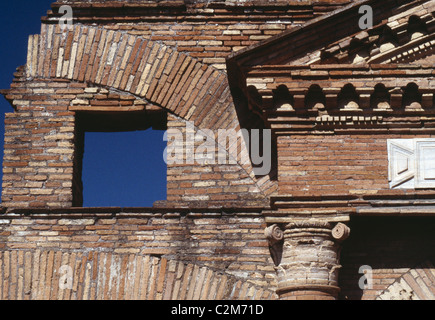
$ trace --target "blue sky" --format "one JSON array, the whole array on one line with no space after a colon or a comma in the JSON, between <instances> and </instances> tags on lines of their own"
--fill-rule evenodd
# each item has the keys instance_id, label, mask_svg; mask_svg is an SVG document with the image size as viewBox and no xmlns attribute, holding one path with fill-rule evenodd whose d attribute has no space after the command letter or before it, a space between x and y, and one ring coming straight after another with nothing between
<instances>
[{"instance_id":1,"label":"blue sky","mask_svg":"<svg viewBox=\"0 0 435 320\"><path fill-rule=\"evenodd\" d=\"M166 166L163 160L164 143L162 131L147 130L139 132L115 133L85 133L85 150L83 163L84 207L94 206L148 207L152 205L154 201L166 199ZM24 65L26 60L28 35L40 33L41 17L46 15L54 0L23 0L17 1L1 0L0 5L0 21L2 33L2 44L0 48L0 89L8 89L13 79L13 74L18 66ZM0 127L2 147L1 152L1 159L3 159L4 125L4 113L14 111L9 103L1 95L0 100Z\"/></svg>"}]
</instances>

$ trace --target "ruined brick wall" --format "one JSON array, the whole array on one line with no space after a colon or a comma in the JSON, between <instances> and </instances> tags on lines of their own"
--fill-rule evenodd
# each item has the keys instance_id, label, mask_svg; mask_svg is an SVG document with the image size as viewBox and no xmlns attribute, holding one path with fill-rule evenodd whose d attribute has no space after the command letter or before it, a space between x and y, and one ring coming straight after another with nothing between
<instances>
[{"instance_id":1,"label":"ruined brick wall","mask_svg":"<svg viewBox=\"0 0 435 320\"><path fill-rule=\"evenodd\" d=\"M82 205L82 196L81 165L84 139L83 135L84 131L135 129L142 130L152 127L159 129L179 129L185 140L187 121L173 115L168 115L160 108L149 104L145 101L130 94L98 87L88 87L85 83L41 80L30 83L17 81L13 84L14 92L7 96L13 101L17 112L6 114L5 127L6 128L2 201L4 207L66 207ZM167 172L167 199L156 199L160 206L188 206L197 202L196 206L214 203L231 207L232 202L245 203L249 200L249 205L256 206L264 203L264 198L259 196L258 188L252 183L252 179L246 169L237 164L236 159L217 147L214 153L224 152L232 164L198 166L194 163L180 159L180 163L169 164ZM115 112L116 118L106 116L105 112L110 113ZM182 153L187 148L181 144ZM204 194L203 189L208 188L208 193ZM173 143L168 140L169 146Z\"/></svg>"},{"instance_id":2,"label":"ruined brick wall","mask_svg":"<svg viewBox=\"0 0 435 320\"><path fill-rule=\"evenodd\" d=\"M153 41L159 41L202 62L218 69L226 69L225 57L232 53L245 48L307 21L339 8L351 1L345 0L332 1L183 1L120 1L112 10L107 3L102 5L100 1L59 1L53 5L54 17L59 6L66 3L72 5L76 21L83 24L96 23L103 25L108 29L125 31L130 34L143 36Z\"/></svg>"},{"instance_id":3,"label":"ruined brick wall","mask_svg":"<svg viewBox=\"0 0 435 320\"><path fill-rule=\"evenodd\" d=\"M355 57L347 27L332 34L327 27L316 33L315 27L347 22L350 16L324 15L351 1L58 1L43 19L40 34L30 36L26 65L18 69L10 90L2 91L16 111L6 115L6 125L2 207L0 219L0 297L4 299L247 299L276 299L279 293L290 299L311 298L332 299L342 286L341 299L421 298L430 296L433 279L433 221L428 219L411 226L405 221L392 228L389 221L357 220L358 215L380 215L425 214L432 209L432 190L418 191L389 190L387 138L433 138L433 96L431 66L390 65L397 56L387 55L371 66L350 64ZM143 130L150 127L185 134L207 130L238 130L246 125L250 128L272 127L277 143L275 172L257 176L243 140L230 146L214 145L214 152L222 151L236 163L168 163L167 199L156 202L154 208L82 208L81 162L84 130ZM357 34L363 45L378 46L383 26L397 8L415 13L407 0L376 2L381 18L373 34ZM358 269L362 264L374 267L374 288L362 291L358 286ZM58 7L64 3L73 6L74 24L69 30L60 30ZM403 46L407 46L409 20L399 15L396 26ZM342 90L350 83L356 88L357 99L347 106ZM418 7L429 28L434 25L431 4ZM332 65L316 47L329 44L328 52L343 64ZM62 288L63 266L72 271L72 288ZM379 82L391 96L377 105ZM313 84L324 90L321 101L311 99ZM417 83L417 94L408 99L408 84ZM303 28L293 28L322 15L327 17ZM340 252L341 244L349 234L345 222L351 226L351 235ZM185 149L202 141L196 141L174 146ZM287 272L283 287L279 277L291 268L297 273ZM349 7L353 17L358 8ZM282 39L275 50L270 46ZM272 42L263 41L282 34ZM303 53L304 58L290 56Z\"/></svg>"},{"instance_id":4,"label":"ruined brick wall","mask_svg":"<svg viewBox=\"0 0 435 320\"><path fill-rule=\"evenodd\" d=\"M147 113L147 117L159 118L147 125L160 128L171 127L171 116L164 124L158 116L149 116L163 110L173 113L183 122L191 121L197 129L237 129L237 117L226 79L225 56L279 33L286 29L336 8L344 3L275 3L271 4L246 2L234 4L221 3L143 2L113 3L89 2L61 2L53 4L53 9L43 21L40 35L30 36L26 67L18 70L10 90L4 93L17 112L6 115L6 136L2 201L4 207L58 207L81 206L81 158L84 130L97 130L95 123L105 122L114 123L103 114L112 112L131 121L134 115ZM225 167L202 166L202 174L195 165L169 166L168 200L162 205L191 206L193 200L211 200L228 206L235 202L256 206L264 202L266 197L276 189L276 184L267 176L257 179L241 145L229 156L237 160L237 164ZM58 7L65 3L72 5L74 16L74 29L62 33L59 25L53 24L59 18ZM203 179L211 180L210 196L197 195L203 191ZM181 173L192 180L182 178L183 188L172 177ZM94 123L83 129L80 119L87 117L86 123ZM97 23L97 27L87 28L88 23ZM189 108L192 102L197 109ZM104 46L111 41L112 46Z\"/></svg>"},{"instance_id":5,"label":"ruined brick wall","mask_svg":"<svg viewBox=\"0 0 435 320\"><path fill-rule=\"evenodd\" d=\"M35 37L29 48L29 59L25 73L18 73L15 81L6 96L18 111L7 116L6 126L5 167L3 205L9 207L65 207L81 205L80 175L81 139L80 115L87 119L88 128L82 130L97 130L108 114L125 117L123 129L135 130L155 126L164 129L168 126L168 120L153 120L153 114L163 114L162 105L182 118L184 122L191 121L195 127L218 128L236 129L235 115L225 76L214 69L201 68L201 63L183 54L179 54L157 43L150 42L142 48L148 50L148 54L141 56L138 48L142 40L138 37L135 53L144 60L138 60L135 67L138 71L135 78L130 65L119 73L115 72L104 78L97 74L97 65L88 64L89 56L94 61L99 41L92 43L93 36L87 37L86 31L75 43L71 32L67 42L61 43L60 28L47 28L42 37ZM221 106L221 118L213 118L209 112L218 100ZM197 113L182 107L191 98L198 106ZM127 35L119 45L123 45L124 50L132 50L133 44L126 49L126 39L135 40ZM185 174L196 169L196 164L189 163L185 168ZM51 76L59 78L63 75L71 79L59 80L46 80ZM37 74L38 78L29 82L25 77ZM92 87L82 82L85 78L95 83ZM48 44L42 41L54 30ZM100 65L100 69L112 63L105 60ZM141 127L134 118L138 117L144 121ZM120 64L123 60L119 56L113 63ZM160 73L163 78L159 83L156 73ZM239 167L236 171L242 170L237 162L231 166ZM137 80L130 82L126 90L128 78ZM121 128L111 128L109 122L109 130L117 131ZM97 29L99 36L107 34ZM250 170L247 162L243 171ZM67 47L66 55L63 47L66 43ZM233 190L221 190L225 194ZM83 53L85 62L80 62ZM147 89L151 90L141 98ZM159 97L155 96L158 92L163 94ZM86 38L89 46L84 46ZM200 80L203 87L197 85ZM204 167L204 173L210 168ZM160 58L155 60L158 52ZM54 176L46 175L53 172ZM56 167L50 170L46 167Z\"/></svg>"},{"instance_id":6,"label":"ruined brick wall","mask_svg":"<svg viewBox=\"0 0 435 320\"><path fill-rule=\"evenodd\" d=\"M272 187L268 181L256 181L246 160L230 165L168 165L168 198L156 204L160 211L134 213L107 209L68 209L82 205L81 160L83 149L83 132L89 130L141 130L150 127L184 130L188 122L193 122L196 131L200 128L237 128L236 116L225 74L224 57L231 52L283 30L286 26L264 25L265 19L278 18L276 9L294 22L309 19L313 14L306 15L298 5L263 9L268 13L253 20L244 19L237 8L177 7L177 3L169 3L161 9L155 3L145 2L143 22L131 24L132 19L116 17L110 21L87 14L93 2L74 3L75 29L62 33L60 26L49 22L57 14L49 13L41 28L41 35L30 36L27 64L18 69L10 89L4 92L16 111L6 115L0 251L1 299L129 299L133 298L156 299L274 299L276 282L267 242L263 237L264 221L259 212L233 213L241 203L253 207L265 204L264 191ZM72 268L74 285L71 289L60 289L63 266ZM180 212L182 207L227 207L229 212L216 211ZM100 24L96 27L86 27L93 19ZM27 213L19 214L17 208L28 208ZM196 103L197 113L190 107L192 102ZM234 158L240 157L240 151L235 150ZM52 212L46 208L63 208ZM176 15L165 15L175 9ZM115 46L104 46L111 41ZM128 282L139 277L140 281Z\"/></svg>"},{"instance_id":7,"label":"ruined brick wall","mask_svg":"<svg viewBox=\"0 0 435 320\"><path fill-rule=\"evenodd\" d=\"M228 55L339 7L347 1L315 2L198 2L194 1L142 2L59 1L53 4L53 9L43 21L40 35L30 36L26 66L18 71L10 90L4 92L17 112L6 115L6 137L2 201L4 207L58 207L81 206L81 166L83 130L97 130L96 125L89 125L84 129L81 124L83 117L87 123L113 122L103 114L111 112L132 122L133 115L145 114L154 121L147 126L163 128L172 126L170 116L166 123L158 116L149 116L160 111L174 113L180 126L190 121L197 129L238 129L241 113L235 108L227 80L225 59ZM238 142L237 148L232 147L228 158L236 159L236 164L224 166L169 165L168 200L162 205L191 206L193 201L210 201L229 206L233 203L255 206L267 203L267 197L277 189L270 176L255 177L244 146ZM58 9L63 3L73 6L74 28L63 33L58 23L60 16ZM203 179L211 180L210 196L197 195L203 191ZM181 192L179 181L170 179L181 172L193 179L182 179L183 187Z\"/></svg>"},{"instance_id":8,"label":"ruined brick wall","mask_svg":"<svg viewBox=\"0 0 435 320\"><path fill-rule=\"evenodd\" d=\"M63 299L194 299L274 299L275 275L271 264L267 241L263 239L264 220L259 212L224 213L214 210L169 212L156 210L146 212L132 209L96 208L88 212L79 209L67 211L30 211L20 214L2 215L0 222L0 257L1 299L47 299L51 297ZM66 267L71 267L74 287L67 290L58 287Z\"/></svg>"}]
</instances>

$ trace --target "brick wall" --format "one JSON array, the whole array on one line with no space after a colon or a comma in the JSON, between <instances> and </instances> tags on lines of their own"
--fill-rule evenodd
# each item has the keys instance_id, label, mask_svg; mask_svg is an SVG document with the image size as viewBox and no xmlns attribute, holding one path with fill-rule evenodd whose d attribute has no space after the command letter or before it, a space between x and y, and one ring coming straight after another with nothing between
<instances>
[{"instance_id":1,"label":"brick wall","mask_svg":"<svg viewBox=\"0 0 435 320\"><path fill-rule=\"evenodd\" d=\"M150 126L166 129L168 122L162 118L165 112L171 113L183 120L179 125L188 121L198 128L217 131L221 129L235 130L239 128L225 74L196 60L157 43L144 41L140 37L132 36L119 32L83 27L78 27L63 36L59 27L45 26L41 36L31 36L29 42L28 62L25 69L20 69L10 90L5 90L6 98L10 100L17 111L7 117L24 120L6 121L7 133L5 151L5 167L3 205L9 207L65 207L81 205L81 194L80 167L83 138L81 130L101 130L102 118L107 125L105 129L111 131L145 129ZM206 178L215 180L221 190L210 188L217 193L211 197L222 205L234 200L256 206L248 201L259 197L264 199L264 190L271 189L268 180L257 181L242 141L238 141L239 148L224 147L226 153L236 161L226 169L205 165L200 168L194 163L183 168L183 173L191 173L199 183L205 177L198 174L202 170ZM205 186L193 184L191 188L185 188L186 197L194 197ZM110 51L117 52L116 56L102 49L109 38L118 39ZM32 190L25 177L26 172L39 179ZM124 127L114 127L113 116L124 117ZM46 166L56 167L54 178L40 173L47 172ZM175 196L179 186L173 183L168 193ZM120 71L110 73L113 64L120 66ZM183 205L179 200L177 205L185 206L192 202L186 198ZM79 120L88 117L84 129ZM31 154L21 154L20 148L26 148ZM245 193L252 190L252 196L238 196ZM90 114L99 121L89 121ZM144 120L143 128L137 119ZM231 185L230 179L238 181Z\"/></svg>"},{"instance_id":2,"label":"brick wall","mask_svg":"<svg viewBox=\"0 0 435 320\"><path fill-rule=\"evenodd\" d=\"M388 135L378 134L372 135L345 134L341 135L299 135L288 137L278 137L279 181L279 193L297 196L305 195L350 194L360 195L369 194L379 194L394 193L399 194L403 192L399 190L390 190L388 174L388 158L387 139L428 138L434 136L428 135Z\"/></svg>"},{"instance_id":3,"label":"brick wall","mask_svg":"<svg viewBox=\"0 0 435 320\"><path fill-rule=\"evenodd\" d=\"M428 298L433 290L433 219L415 221L402 218L356 218L358 214L394 214L431 208L430 193L427 198L410 193L403 200L404 191L388 190L387 138L433 137L433 117L426 117L433 105L433 91L427 78L433 72L429 66L408 70L406 66L286 65L297 53L316 60L321 54L313 45L329 44L350 33L346 27L324 36L312 30L351 19L344 13L358 14L355 6L324 20L320 19L304 28L292 28L350 2L349 1L180 1L164 2L58 1L43 22L40 35L30 35L26 66L18 69L10 90L2 91L16 111L6 115L6 125L0 244L0 295L3 299L96 299L100 298L125 299L137 297L151 299L274 299L276 287L288 299L335 299L337 263L343 265L339 279L342 299L381 299L389 297ZM187 136L187 124L192 124L192 131L211 130L211 137L218 129L263 128L270 125L277 138L277 172L256 177L243 140L228 146L214 145L215 153L223 149L228 157L237 160L232 164L168 163L168 197L151 208L70 208L81 206L81 159L83 155L83 132L87 130L142 130L150 127L178 131ZM72 5L75 19L73 28L65 31L60 29L57 8L64 3ZM280 265L284 282L276 278L274 262L281 258L279 248L285 241L294 243L300 255L285 251L286 264ZM358 286L360 265L372 266L375 287L362 291ZM309 88L316 83L325 91L323 105L316 109L306 105ZM343 105L343 89L349 82L355 86L359 110ZM371 103L377 83L384 83L392 96L380 107ZM386 1L376 6L380 19L387 19L403 1ZM332 235L337 226L345 227L350 215L351 237L345 241L340 260L335 261L344 237ZM299 270L303 280L286 277L285 271L297 257L308 267ZM294 103L291 107L275 104L278 85L285 86ZM73 286L66 291L59 288L62 265L73 271ZM414 81L424 93L419 101L409 101L405 86ZM334 262L327 264L328 257L308 256L326 244ZM201 143L201 139L193 142L185 140L178 146L186 150ZM272 224L277 233L266 239L264 230ZM278 34L284 35L257 47L251 46ZM361 39L376 42L378 38L360 34ZM347 48L349 37L334 47ZM407 19L401 19L400 28L407 29ZM320 233L327 242L315 240ZM184 160L191 154L185 153L178 158ZM326 270L314 270L315 263Z\"/></svg>"},{"instance_id":4,"label":"brick wall","mask_svg":"<svg viewBox=\"0 0 435 320\"><path fill-rule=\"evenodd\" d=\"M146 111L148 115L163 109L186 121L193 121L196 127L203 129L238 129L237 115L226 79L225 58L234 51L240 50L292 27L337 8L348 1L296 2L187 2L137 2L119 3L92 1L83 2L62 1L53 4L53 9L43 21L40 35L30 36L26 66L18 70L10 90L3 91L17 111L7 115L3 193L3 205L9 207L65 207L81 205L81 161L83 145L83 129L78 118L83 113L132 113ZM238 166L188 166L169 168L169 179L182 172L198 179L192 183L183 178L184 191L176 180L168 184L168 199L175 205L191 205L193 200L211 200L228 206L235 202L256 206L264 201L266 196L276 190L276 185L269 176L255 177L246 150L233 148L231 157L238 159ZM64 2L72 5L75 19L73 29L63 33L58 25L53 24L59 18L58 9ZM210 180L210 195L202 196L204 178ZM162 126L159 118L154 125ZM91 22L98 27L86 27ZM104 46L111 41L112 46Z\"/></svg>"},{"instance_id":5,"label":"brick wall","mask_svg":"<svg viewBox=\"0 0 435 320\"><path fill-rule=\"evenodd\" d=\"M276 298L273 292L231 275L217 272L209 268L153 256L134 254L115 254L104 252L68 252L56 250L17 250L0 252L0 272L3 272L0 284L0 299L5 300L240 300L268 300Z\"/></svg>"},{"instance_id":6,"label":"brick wall","mask_svg":"<svg viewBox=\"0 0 435 320\"><path fill-rule=\"evenodd\" d=\"M167 198L163 205L172 204L177 207L190 206L204 206L208 207L219 206L231 207L240 205L252 207L268 205L264 195L264 190L260 188L261 182L254 184L247 170L238 164L243 162L242 155L242 150L246 148L244 140L240 137L233 139L239 132L231 130L225 146L220 142L219 130L215 131L204 129L194 128L191 123L173 115L168 115L168 137L176 137L181 133L180 137L185 140L182 146L175 146L181 142L168 139L168 152L172 152L171 157L174 162L168 161L167 179L168 183L167 187L168 191ZM236 158L226 151L234 148L238 149ZM181 147L184 153L179 152ZM272 184L269 188L274 189Z\"/></svg>"},{"instance_id":7,"label":"brick wall","mask_svg":"<svg viewBox=\"0 0 435 320\"><path fill-rule=\"evenodd\" d=\"M201 287L207 283L215 288L209 293L226 300L239 298L273 298L276 282L267 242L262 236L265 225L261 213L252 211L225 213L216 210L172 211L155 209L151 211L108 208L94 208L87 211L83 210L49 211L45 210L17 211L13 214L2 215L0 222L0 277L2 281L3 298L34 298L60 294L57 287L61 274L60 265L71 265L77 277L74 290L68 292L70 298L82 299L91 298L91 287L107 298L107 293L100 293L111 286L104 284L104 274L111 270L104 262L121 268L110 276L120 283L129 278L127 274L134 274L138 264L146 261L154 271L145 267L144 272L150 272L149 281L162 282L155 292L142 287L142 293L156 299L178 294L180 299L201 295L194 290L195 282L188 287L173 289L177 279L188 285L191 278L197 281L192 272L200 276L197 286ZM135 286L142 286L139 280L125 284L124 294L116 285L111 289L115 298L130 299ZM26 281L49 284L48 293L36 285L27 293L16 290L22 278L21 291ZM23 277L18 279L20 272ZM88 295L83 294L88 289Z\"/></svg>"},{"instance_id":8,"label":"brick wall","mask_svg":"<svg viewBox=\"0 0 435 320\"><path fill-rule=\"evenodd\" d=\"M107 1L102 7L101 1L59 1L53 4L53 9L47 17L57 17L58 7L66 3L72 5L77 23L98 23L104 25L108 29L125 31L133 35L143 36L153 41L159 41L168 46L175 48L180 52L184 52L206 64L212 65L218 69L226 69L225 56L278 34L295 26L334 10L350 2L346 0L335 0L331 1L182 1L153 1L149 2L133 1L126 4L118 4L112 9Z\"/></svg>"}]
</instances>

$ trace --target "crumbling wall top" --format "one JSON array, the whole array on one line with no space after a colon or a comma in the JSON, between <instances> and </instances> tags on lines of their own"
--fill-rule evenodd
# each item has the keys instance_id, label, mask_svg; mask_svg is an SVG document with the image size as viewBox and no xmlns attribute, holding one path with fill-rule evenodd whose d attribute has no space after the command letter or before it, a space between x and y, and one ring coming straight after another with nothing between
<instances>
[{"instance_id":1,"label":"crumbling wall top","mask_svg":"<svg viewBox=\"0 0 435 320\"><path fill-rule=\"evenodd\" d=\"M347 0L175 0L171 1L165 0L118 0L114 1L100 0L57 0L56 3L106 3L110 2L127 3L171 3L178 2L176 3L195 4L199 3L204 4L211 3L234 4L245 4L268 5L272 4L281 5L303 5L315 3L321 3L340 4L350 2Z\"/></svg>"}]
</instances>

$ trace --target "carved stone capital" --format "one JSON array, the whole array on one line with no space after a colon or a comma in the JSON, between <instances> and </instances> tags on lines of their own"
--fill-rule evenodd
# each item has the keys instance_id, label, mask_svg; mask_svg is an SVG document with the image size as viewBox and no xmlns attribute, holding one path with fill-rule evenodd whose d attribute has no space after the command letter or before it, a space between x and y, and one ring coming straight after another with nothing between
<instances>
[{"instance_id":1,"label":"carved stone capital","mask_svg":"<svg viewBox=\"0 0 435 320\"><path fill-rule=\"evenodd\" d=\"M283 247L284 231L277 224L273 224L266 228L264 232L269 244L269 250L273 261L276 267L280 264L282 256L283 251Z\"/></svg>"},{"instance_id":2,"label":"carved stone capital","mask_svg":"<svg viewBox=\"0 0 435 320\"><path fill-rule=\"evenodd\" d=\"M350 234L350 228L343 223L336 223L325 220L306 219L308 220L295 220L285 225L282 229L277 225L272 225L266 229L265 233L270 243L279 245L274 245L273 256L278 256L278 249L281 253L279 263L276 263L278 286L277 293L283 298L295 295L311 292L316 295L323 296L327 296L332 299L336 299L339 291L338 280L338 273L341 267L340 262L340 256L341 242L345 240ZM274 262L279 261L275 258Z\"/></svg>"},{"instance_id":3,"label":"carved stone capital","mask_svg":"<svg viewBox=\"0 0 435 320\"><path fill-rule=\"evenodd\" d=\"M332 230L332 234L333 238L339 242L341 242L345 240L349 237L350 233L350 228L346 225L343 223L338 223Z\"/></svg>"},{"instance_id":4,"label":"carved stone capital","mask_svg":"<svg viewBox=\"0 0 435 320\"><path fill-rule=\"evenodd\" d=\"M265 235L270 245L272 246L278 242L284 239L284 233L283 231L277 224L273 224L265 229Z\"/></svg>"},{"instance_id":5,"label":"carved stone capital","mask_svg":"<svg viewBox=\"0 0 435 320\"><path fill-rule=\"evenodd\" d=\"M307 228L312 229L317 228L328 229L332 228L332 227L331 223L326 221L308 220L298 220L300 221L295 221L290 223L286 225L286 229L292 229Z\"/></svg>"}]
</instances>

